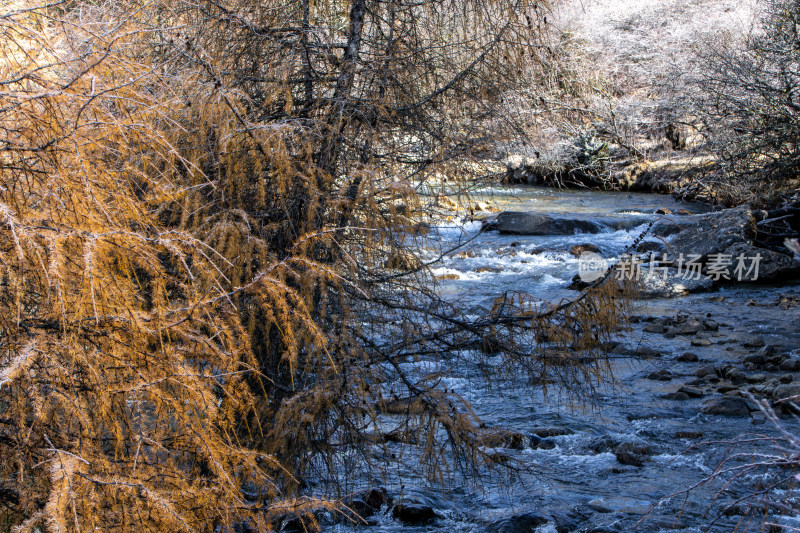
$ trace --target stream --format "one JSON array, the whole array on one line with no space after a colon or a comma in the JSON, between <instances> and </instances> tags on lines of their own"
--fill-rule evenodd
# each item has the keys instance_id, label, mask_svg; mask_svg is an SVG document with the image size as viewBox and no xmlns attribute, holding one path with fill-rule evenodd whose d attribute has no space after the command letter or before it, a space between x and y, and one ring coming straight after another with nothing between
<instances>
[{"instance_id":1,"label":"stream","mask_svg":"<svg viewBox=\"0 0 800 533\"><path fill-rule=\"evenodd\" d=\"M725 442L747 433L775 434L774 428L757 416L723 416L700 413L702 402L715 395L712 382L695 383L704 397L675 400L662 398L695 379L699 367L737 361L758 351L763 344L800 356L799 307L793 307L800 297L800 284L762 285L735 283L714 290L675 298L636 301L633 322L623 341L630 346L646 346L660 352L660 357L613 359L615 383L599 388L593 396L575 404L552 388L545 396L538 389L512 382L489 385L475 368L447 368L447 362L420 362L450 372L445 384L463 395L487 424L529 434L544 430L563 434L547 437L548 447L501 450L530 466L510 481L502 474L475 482L455 481L445 486L431 485L400 462L385 478L365 481L366 485L381 485L396 499L420 502L433 507L439 517L424 525L410 526L395 520L386 509L370 518L371 527L359 531L386 532L406 531L537 532L668 531L762 531L762 518L744 518L748 502L735 502L765 478L756 471L719 493L728 477L665 500L669 495L690 488L712 473L726 451L726 444L702 444L707 441ZM484 199L497 209L620 220L622 229L595 234L551 236L521 236L484 232L433 266L443 296L478 313L487 311L493 299L507 291L523 291L551 301L578 295L567 287L578 271L578 259L569 253L573 244L594 244L607 259L617 257L640 235L659 208L704 212L706 207L680 203L665 195L507 187L484 191ZM693 346L689 336L668 337L643 331L653 320L682 314L712 318L719 329L709 334L709 345ZM481 222L451 223L433 227L426 252L429 258L480 233ZM641 464L622 464L613 451L621 442L644 446L648 452ZM785 526L800 527L800 521L789 512L769 518ZM773 492L788 505L795 501L791 488L780 484ZM774 453L764 443L733 446L733 450ZM328 531L355 531L351 525L329 526ZM647 379L659 371L668 372L672 379ZM784 416L787 429L798 422ZM392 444L402 457L404 444Z\"/></svg>"}]
</instances>

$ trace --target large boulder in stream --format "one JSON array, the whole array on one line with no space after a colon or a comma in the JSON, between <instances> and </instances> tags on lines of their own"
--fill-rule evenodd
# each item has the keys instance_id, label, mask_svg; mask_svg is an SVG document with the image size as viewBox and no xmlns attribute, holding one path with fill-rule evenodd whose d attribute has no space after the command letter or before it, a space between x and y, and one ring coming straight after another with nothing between
<instances>
[{"instance_id":1,"label":"large boulder in stream","mask_svg":"<svg viewBox=\"0 0 800 533\"><path fill-rule=\"evenodd\" d=\"M736 243L724 250L724 254L729 255L732 259L735 265L738 257L751 258L760 257L758 269L758 277L755 281L761 280L762 281L777 280L795 275L800 271L800 264L788 253L781 253L769 249L757 247L746 243ZM748 279L746 275L744 279Z\"/></svg>"},{"instance_id":2,"label":"large boulder in stream","mask_svg":"<svg viewBox=\"0 0 800 533\"><path fill-rule=\"evenodd\" d=\"M756 246L753 242L758 233L756 220L751 210L746 206L739 207L701 214L678 217L665 217L653 225L652 234L659 237L667 237L666 255L672 260L676 260L681 254L686 258L699 255L699 262L707 264L712 256L719 254L730 258L729 269L729 279L737 277L733 274L739 258L744 258L749 266L751 259L760 256L757 278L743 276L743 281L763 281L777 279L797 273L800 266L788 252L783 253Z\"/></svg>"},{"instance_id":3,"label":"large boulder in stream","mask_svg":"<svg viewBox=\"0 0 800 533\"><path fill-rule=\"evenodd\" d=\"M527 235L570 235L580 233L598 233L604 230L604 226L597 222L581 219L556 217L539 213L531 213L508 211L499 214L491 220L487 220L484 224L485 229L497 230L502 234Z\"/></svg>"},{"instance_id":4,"label":"large boulder in stream","mask_svg":"<svg viewBox=\"0 0 800 533\"><path fill-rule=\"evenodd\" d=\"M594 234L632 228L643 225L644 220L617 215L595 216L589 218L584 215L575 214L551 215L534 212L527 212L505 211L483 221L483 230L498 230L501 234L524 235L554 235Z\"/></svg>"},{"instance_id":5,"label":"large boulder in stream","mask_svg":"<svg viewBox=\"0 0 800 533\"><path fill-rule=\"evenodd\" d=\"M723 253L728 247L738 243L745 243L749 244L756 234L756 221L747 205L715 212L677 217L665 217L654 224L652 231L654 235L663 237L672 236L667 245L667 252L670 256L687 255L699 255L703 261L711 254Z\"/></svg>"}]
</instances>

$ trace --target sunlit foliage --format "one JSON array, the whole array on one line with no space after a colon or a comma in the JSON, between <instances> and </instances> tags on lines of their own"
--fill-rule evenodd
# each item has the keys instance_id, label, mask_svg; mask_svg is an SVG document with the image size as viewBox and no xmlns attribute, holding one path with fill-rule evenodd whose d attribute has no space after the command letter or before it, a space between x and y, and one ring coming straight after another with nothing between
<instances>
[{"instance_id":1,"label":"sunlit foliage","mask_svg":"<svg viewBox=\"0 0 800 533\"><path fill-rule=\"evenodd\" d=\"M403 361L449 357L473 348L503 352L512 367L545 380L554 372L567 387L603 376L606 367L592 355L616 328L620 302L614 290L602 287L573 305L547 308L523 294L497 306L485 318L468 320L429 289L430 278L414 251L424 220L434 216L436 195L462 190L465 163L487 157L493 140L515 131L494 106L534 44L541 7L525 0L416 1L174 2L60 2L40 7L23 0L2 7L0 26L0 486L6 521L22 530L204 530L247 523L260 530L270 529L279 515L336 507L336 503L301 498L303 480L311 474L336 486L342 477L373 466L371 450L400 433L420 448L419 463L440 480L456 469L469 473L494 459L482 448L480 422L460 396L439 386L438 375L412 376L402 370ZM381 418L395 386L409 406L400 422ZM547 343L584 356L553 360L542 348Z\"/></svg>"}]
</instances>

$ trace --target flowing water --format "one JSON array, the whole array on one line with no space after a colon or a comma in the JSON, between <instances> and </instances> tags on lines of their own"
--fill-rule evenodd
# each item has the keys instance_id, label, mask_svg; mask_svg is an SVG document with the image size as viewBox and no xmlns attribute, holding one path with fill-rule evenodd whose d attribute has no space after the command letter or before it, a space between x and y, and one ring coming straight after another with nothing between
<instances>
[{"instance_id":1,"label":"flowing water","mask_svg":"<svg viewBox=\"0 0 800 533\"><path fill-rule=\"evenodd\" d=\"M639 302L633 313L648 316L673 316L677 313L710 316L720 323L720 342L701 347L690 346L690 337L669 338L642 332L642 323L634 323L625 342L653 347L666 354L660 358L615 360L616 386L603 388L582 404L570 403L555 390L546 395L522 383L488 384L476 368L447 368L450 374L444 385L464 395L489 426L507 428L530 434L538 428L561 428L571 433L549 438L555 446L550 449L501 450L530 466L509 483L502 475L478 483L456 482L443 487L431 485L402 465L389 472L387 478L367 481L387 487L390 496L431 504L440 518L423 526L404 526L385 512L374 517L369 531L558 531L600 531L732 531L743 526L741 505L722 515L712 502L732 503L761 480L755 472L746 479L750 486L731 485L725 493L718 494L724 480L663 501L667 496L695 485L713 471L725 451L725 445L698 445L704 441L726 441L744 433L775 433L769 424L755 425L751 417L723 417L700 414L701 399L675 401L659 398L691 380L699 366L737 360L753 351L736 342L737 335L758 335L784 352L800 348L798 308L784 309L776 305L781 297L800 297L799 285L757 286L740 284L684 297ZM591 235L549 236L506 236L491 232L479 234L480 222L442 224L432 229L431 248L449 249L455 242L473 240L432 266L434 274L454 278L441 281L441 294L477 312L485 311L494 298L506 291L524 291L553 301L578 294L566 288L578 270L577 259L568 252L574 244L592 243L608 258L620 254L640 235L658 208L704 210L701 206L681 204L664 195L521 188L493 189L492 205L502 209L620 220L622 229ZM648 445L650 453L641 467L620 464L612 450L620 441ZM646 379L648 373L666 368L679 377L667 382ZM540 513L549 521L535 529L523 524L526 513ZM413 462L414 453L407 446L396 443L395 456ZM698 355L700 362L678 362L677 357L688 350ZM676 438L676 432L702 432L701 440ZM771 452L763 443L744 446L744 450ZM774 518L786 524L799 525L790 515ZM761 531L761 523L755 519L748 530ZM330 529L349 532L353 528L337 524ZM447 362L417 364L447 367ZM785 501L791 503L792 495L786 492Z\"/></svg>"}]
</instances>

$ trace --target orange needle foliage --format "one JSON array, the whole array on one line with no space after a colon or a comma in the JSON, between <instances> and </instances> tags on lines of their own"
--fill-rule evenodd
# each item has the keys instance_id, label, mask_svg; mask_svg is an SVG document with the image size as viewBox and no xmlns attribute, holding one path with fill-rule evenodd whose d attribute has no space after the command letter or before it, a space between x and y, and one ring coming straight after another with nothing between
<instances>
[{"instance_id":1,"label":"orange needle foliage","mask_svg":"<svg viewBox=\"0 0 800 533\"><path fill-rule=\"evenodd\" d=\"M568 385L604 376L604 368L530 351L541 336L583 353L596 349L617 327L620 304L608 290L541 314L528 296L503 297L485 318L466 320L424 287L429 278L408 242L417 222L434 209L424 195L440 186L440 177L465 172L463 162L482 158L490 139L506 132L493 107L529 55L538 6L525 0L256 2L64 1L37 8L30 0L14 0L0 12L0 466L0 505L16 530L87 531L209 531L241 524L268 531L280 516L336 507L329 502L299 498L302 479L320 472L335 480L356 460L366 465L388 439L418 444L420 463L443 480L449 464L468 472L493 460L482 444L479 420L456 393L440 387L440 373L412 376L401 363L479 348L504 353L511 368ZM400 421L381 418L395 385L409 401Z\"/></svg>"},{"instance_id":2,"label":"orange needle foliage","mask_svg":"<svg viewBox=\"0 0 800 533\"><path fill-rule=\"evenodd\" d=\"M280 262L266 256L244 285L230 278L231 261L181 225L169 227L162 222L162 206L186 200L204 176L189 150L178 150L174 140L188 133L181 121L184 101L159 77L159 64L138 52L148 35L134 17L103 21L102 13L82 13L93 23L81 22L79 13L62 14L59 7L27 10L22 2L6 7L0 22L0 259L2 351L0 355L0 484L13 490L22 518L17 531L34 531L43 521L51 531L132 530L193 531L246 520L265 530L271 516L263 504L276 498L275 472L282 469L272 456L242 445L236 431L241 418L254 409L254 395L244 378L258 369L246 327L234 302L241 294L264 302L289 346L300 336L324 346L324 340L296 292L282 278L291 258ZM226 108L223 102L207 102L208 108ZM257 498L242 496L248 486Z\"/></svg>"}]
</instances>

